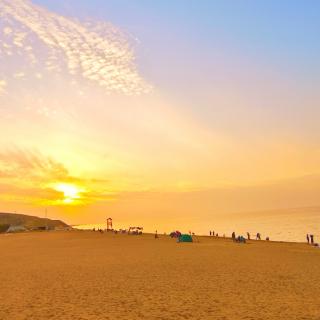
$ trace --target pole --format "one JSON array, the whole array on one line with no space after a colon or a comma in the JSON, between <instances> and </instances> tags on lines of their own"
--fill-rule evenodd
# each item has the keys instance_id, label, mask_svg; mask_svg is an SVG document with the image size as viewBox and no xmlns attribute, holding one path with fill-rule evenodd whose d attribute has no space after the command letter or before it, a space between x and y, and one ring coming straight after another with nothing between
<instances>
[{"instance_id":1,"label":"pole","mask_svg":"<svg viewBox=\"0 0 320 320\"><path fill-rule=\"evenodd\" d=\"M46 226L46 230L48 230L48 226L47 213L47 208L45 208L45 212Z\"/></svg>"}]
</instances>

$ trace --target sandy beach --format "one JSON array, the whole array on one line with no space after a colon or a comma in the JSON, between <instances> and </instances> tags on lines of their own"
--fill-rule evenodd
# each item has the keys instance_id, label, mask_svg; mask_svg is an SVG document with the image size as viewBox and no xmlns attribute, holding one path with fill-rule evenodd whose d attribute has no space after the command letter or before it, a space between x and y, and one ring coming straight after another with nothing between
<instances>
[{"instance_id":1,"label":"sandy beach","mask_svg":"<svg viewBox=\"0 0 320 320\"><path fill-rule=\"evenodd\" d=\"M93 233L89 231L73 231L69 232L46 232L0 235L1 258L0 271L1 284L0 289L0 319L66 319L238 319L320 319L320 289L320 249L311 247L305 244L262 242L253 241L247 244L237 244L228 239L200 237L198 243L177 243L168 237L162 236L156 240L151 235L135 236Z\"/></svg>"}]
</instances>

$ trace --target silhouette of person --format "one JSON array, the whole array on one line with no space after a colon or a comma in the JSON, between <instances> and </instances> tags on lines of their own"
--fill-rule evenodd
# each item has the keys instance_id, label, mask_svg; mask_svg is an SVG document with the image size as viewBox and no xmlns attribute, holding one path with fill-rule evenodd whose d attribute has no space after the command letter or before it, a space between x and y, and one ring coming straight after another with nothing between
<instances>
[{"instance_id":1,"label":"silhouette of person","mask_svg":"<svg viewBox=\"0 0 320 320\"><path fill-rule=\"evenodd\" d=\"M310 242L309 233L308 235L307 233L306 238L309 245Z\"/></svg>"},{"instance_id":2,"label":"silhouette of person","mask_svg":"<svg viewBox=\"0 0 320 320\"><path fill-rule=\"evenodd\" d=\"M210 235L211 237L212 233L210 230Z\"/></svg>"},{"instance_id":3,"label":"silhouette of person","mask_svg":"<svg viewBox=\"0 0 320 320\"><path fill-rule=\"evenodd\" d=\"M251 233L247 232L247 239L250 240L250 234Z\"/></svg>"},{"instance_id":4,"label":"silhouette of person","mask_svg":"<svg viewBox=\"0 0 320 320\"><path fill-rule=\"evenodd\" d=\"M314 235L311 235L310 233L310 243L313 244L314 244Z\"/></svg>"},{"instance_id":5,"label":"silhouette of person","mask_svg":"<svg viewBox=\"0 0 320 320\"><path fill-rule=\"evenodd\" d=\"M236 237L235 232L232 232L232 240L235 241L236 239Z\"/></svg>"}]
</instances>

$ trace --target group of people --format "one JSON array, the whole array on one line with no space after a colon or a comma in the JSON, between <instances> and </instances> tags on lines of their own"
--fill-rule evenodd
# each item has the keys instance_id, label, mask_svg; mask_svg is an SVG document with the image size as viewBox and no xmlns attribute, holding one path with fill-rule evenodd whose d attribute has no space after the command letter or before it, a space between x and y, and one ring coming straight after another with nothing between
<instances>
[{"instance_id":1,"label":"group of people","mask_svg":"<svg viewBox=\"0 0 320 320\"><path fill-rule=\"evenodd\" d=\"M115 229L109 229L95 228L95 226L92 230L92 231L101 233L102 234L106 232L111 232L115 234L122 233L122 234L127 233L128 233L128 231L124 229L117 230Z\"/></svg>"},{"instance_id":2,"label":"group of people","mask_svg":"<svg viewBox=\"0 0 320 320\"><path fill-rule=\"evenodd\" d=\"M209 235L210 233L210 236L214 236L219 237L219 234L214 232L215 231L210 231ZM225 237L225 235L222 236Z\"/></svg>"},{"instance_id":3,"label":"group of people","mask_svg":"<svg viewBox=\"0 0 320 320\"><path fill-rule=\"evenodd\" d=\"M234 242L241 242L245 243L246 241L247 240L251 240L251 236L249 232L247 232L247 239L245 239L242 235L238 235L237 237L235 232L232 232L232 233L231 237ZM314 239L314 235L312 234L307 234L306 237L307 243L312 245L316 245ZM255 240L261 240L261 234L258 232L256 235ZM213 231L211 231L209 232L210 236L216 236L218 237L219 235ZM265 241L269 241L271 239L268 237L266 237ZM222 236L225 237L225 235Z\"/></svg>"},{"instance_id":4,"label":"group of people","mask_svg":"<svg viewBox=\"0 0 320 320\"><path fill-rule=\"evenodd\" d=\"M98 229L94 228L91 230L95 232L96 231L102 233L104 233L104 230L100 228L96 228Z\"/></svg>"},{"instance_id":5,"label":"group of people","mask_svg":"<svg viewBox=\"0 0 320 320\"><path fill-rule=\"evenodd\" d=\"M234 231L232 234L232 240L235 242L242 243L246 243L246 241L245 237L241 236L243 235L238 235L237 238Z\"/></svg>"},{"instance_id":6,"label":"group of people","mask_svg":"<svg viewBox=\"0 0 320 320\"><path fill-rule=\"evenodd\" d=\"M247 239L245 239L245 237L241 235L236 236L235 232L232 232L232 233L231 237L233 241L238 242L245 242L245 240L251 240L251 236L249 232L247 232ZM210 236L214 236L218 237L219 235L213 231L209 231ZM258 232L256 235L255 240L261 240L261 234ZM268 241L271 239L268 237L266 237L266 241ZM225 237L225 234L222 236Z\"/></svg>"},{"instance_id":7,"label":"group of people","mask_svg":"<svg viewBox=\"0 0 320 320\"><path fill-rule=\"evenodd\" d=\"M247 239L241 235L236 236L235 232L232 232L231 239L235 242L245 243L246 241L247 240L251 240L251 236L249 232L247 232ZM118 232L122 233L126 233L128 231L120 229L119 231L115 230L105 230L98 228L94 228L91 230L95 231L99 231L97 232L103 233L106 231L111 231L115 233L119 233ZM315 245L314 239L314 235L312 234L307 234L306 237L307 243L313 245ZM219 237L219 234L215 232L210 230L209 234L211 235L209 236L214 236ZM261 234L258 232L256 235L255 240L261 240ZM158 235L157 229L155 232L155 236L156 240L159 236ZM194 235L195 234L190 231L189 232L190 235ZM266 237L266 241L270 241L269 237ZM225 234L223 234L224 239L225 238Z\"/></svg>"},{"instance_id":8,"label":"group of people","mask_svg":"<svg viewBox=\"0 0 320 320\"><path fill-rule=\"evenodd\" d=\"M314 235L312 234L307 234L306 237L308 244L314 245Z\"/></svg>"}]
</instances>

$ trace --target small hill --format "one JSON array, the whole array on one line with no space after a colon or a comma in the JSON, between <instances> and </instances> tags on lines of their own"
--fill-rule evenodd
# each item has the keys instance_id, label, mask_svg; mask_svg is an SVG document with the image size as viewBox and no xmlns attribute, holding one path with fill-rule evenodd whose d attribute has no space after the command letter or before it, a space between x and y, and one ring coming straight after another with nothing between
<instances>
[{"instance_id":1,"label":"small hill","mask_svg":"<svg viewBox=\"0 0 320 320\"><path fill-rule=\"evenodd\" d=\"M0 225L17 226L22 226L25 228L29 230L40 228L48 227L49 229L62 228L66 228L70 227L67 224L60 220L54 220L27 215L22 214L4 213L0 213Z\"/></svg>"}]
</instances>

